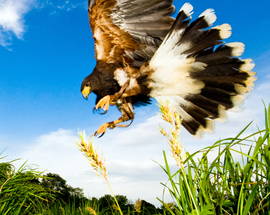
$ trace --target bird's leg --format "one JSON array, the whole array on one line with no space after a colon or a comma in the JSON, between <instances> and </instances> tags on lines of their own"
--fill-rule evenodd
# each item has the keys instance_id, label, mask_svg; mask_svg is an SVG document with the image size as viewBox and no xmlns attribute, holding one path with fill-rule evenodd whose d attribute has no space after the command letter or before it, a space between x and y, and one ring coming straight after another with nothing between
<instances>
[{"instance_id":1,"label":"bird's leg","mask_svg":"<svg viewBox=\"0 0 270 215\"><path fill-rule=\"evenodd\" d=\"M106 123L99 127L97 131L96 131L94 135L97 136L99 135L99 137L103 136L108 128L112 129L116 127L126 127L130 126L131 123L126 125L124 124L120 124L120 123L135 119L134 118L134 114L132 104L130 103L124 102L126 103L123 103L119 106L118 107L122 114L117 120L110 122Z\"/></svg>"},{"instance_id":2,"label":"bird's leg","mask_svg":"<svg viewBox=\"0 0 270 215\"><path fill-rule=\"evenodd\" d=\"M129 84L129 81L127 81L121 88L119 92L118 92L113 95L108 95L104 97L101 99L100 100L95 107L95 109L99 109L100 108L104 110L105 112L108 111L110 105L115 105L117 101L122 95L125 91Z\"/></svg>"},{"instance_id":3,"label":"bird's leg","mask_svg":"<svg viewBox=\"0 0 270 215\"><path fill-rule=\"evenodd\" d=\"M115 128L116 127L129 127L131 125L133 118L134 120L134 115L132 103L130 102L125 102L118 106L118 107L122 114L122 115L119 119L114 121ZM120 124L120 123L128 121L131 120L131 123L127 124Z\"/></svg>"}]
</instances>

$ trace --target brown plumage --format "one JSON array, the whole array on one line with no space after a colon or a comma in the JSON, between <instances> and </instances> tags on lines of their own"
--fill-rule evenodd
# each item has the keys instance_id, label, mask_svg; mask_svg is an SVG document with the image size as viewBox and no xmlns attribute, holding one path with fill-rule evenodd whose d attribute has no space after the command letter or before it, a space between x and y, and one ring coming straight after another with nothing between
<instances>
[{"instance_id":1,"label":"brown plumage","mask_svg":"<svg viewBox=\"0 0 270 215\"><path fill-rule=\"evenodd\" d=\"M116 5L116 0L97 0L89 12L90 22L92 29L95 42L96 57L98 61L103 61L107 63L123 63L126 57L123 57L125 50L134 51L138 48L138 45L132 37L126 32L122 30L117 26L113 22L110 16L112 12Z\"/></svg>"},{"instance_id":2,"label":"brown plumage","mask_svg":"<svg viewBox=\"0 0 270 215\"><path fill-rule=\"evenodd\" d=\"M202 13L199 18L191 22L192 7L188 2L183 6L175 19L170 16L175 11L171 0L89 0L89 18L95 42L95 48L97 63L93 72L83 80L81 90L85 98L92 90L97 96L96 109L103 108L106 112L110 105L116 105L123 115L117 120L104 124L97 130L96 135L103 135L107 128L125 127L122 122L134 119L133 106L140 104L148 104L151 97L155 98L159 103L170 102L170 108L179 113L182 118L182 125L192 134L197 134L199 130L208 128L212 120L221 117L223 111L232 108L241 95L249 91L255 79L252 71L253 65L250 60L243 60L239 59L244 50L244 45L240 43L230 43L226 44L222 41L231 36L231 27L227 24L211 27L216 19L213 9L209 9Z\"/></svg>"}]
</instances>

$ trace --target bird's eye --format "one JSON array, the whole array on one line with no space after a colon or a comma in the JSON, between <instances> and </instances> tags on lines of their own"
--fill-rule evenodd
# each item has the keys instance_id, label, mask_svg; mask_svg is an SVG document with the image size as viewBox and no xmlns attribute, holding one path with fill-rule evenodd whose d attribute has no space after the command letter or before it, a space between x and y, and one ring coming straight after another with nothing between
<instances>
[{"instance_id":1,"label":"bird's eye","mask_svg":"<svg viewBox=\"0 0 270 215\"><path fill-rule=\"evenodd\" d=\"M91 85L88 83L87 82L85 86L88 87Z\"/></svg>"}]
</instances>

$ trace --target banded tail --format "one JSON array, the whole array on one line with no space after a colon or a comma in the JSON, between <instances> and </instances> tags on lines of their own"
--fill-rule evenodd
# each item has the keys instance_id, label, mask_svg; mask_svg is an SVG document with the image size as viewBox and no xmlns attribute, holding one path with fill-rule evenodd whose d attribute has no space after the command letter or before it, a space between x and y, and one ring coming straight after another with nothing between
<instances>
[{"instance_id":1,"label":"banded tail","mask_svg":"<svg viewBox=\"0 0 270 215\"><path fill-rule=\"evenodd\" d=\"M242 98L244 94L250 91L255 80L255 73L251 71L254 66L251 59L247 59L243 60L238 57L244 53L244 44L238 42L228 43L224 43L223 40L231 36L231 25L225 24L210 28L216 20L216 16L213 9L209 9L203 12L195 21L191 22L191 16L193 9L191 4L185 3L181 9L171 29L158 49L150 61L149 66L153 72L150 76L151 81L149 85L151 89L150 96L155 98L161 103L168 100L175 111L178 111L182 119L182 124L190 133L195 135L201 130L208 129L211 125L213 119L221 118L224 114L224 111L234 107Z\"/></svg>"}]
</instances>

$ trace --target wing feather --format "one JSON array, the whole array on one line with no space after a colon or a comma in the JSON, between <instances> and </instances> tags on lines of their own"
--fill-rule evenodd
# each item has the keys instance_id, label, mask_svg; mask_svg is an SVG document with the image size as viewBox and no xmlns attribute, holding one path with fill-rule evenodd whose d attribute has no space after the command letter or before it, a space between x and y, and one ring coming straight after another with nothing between
<instances>
[{"instance_id":1,"label":"wing feather","mask_svg":"<svg viewBox=\"0 0 270 215\"><path fill-rule=\"evenodd\" d=\"M89 17L95 41L95 48L97 60L101 60L110 63L120 62L124 60L129 62L134 66L141 66L144 62L149 61L159 46L171 27L174 20L170 15L174 12L174 7L171 0L94 0L89 0Z\"/></svg>"}]
</instances>

